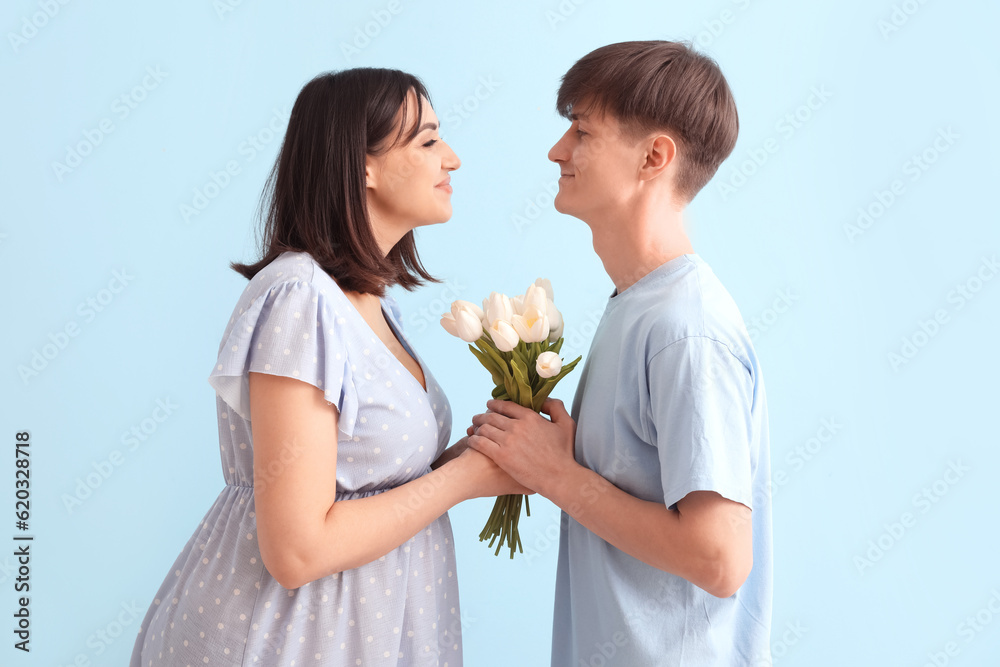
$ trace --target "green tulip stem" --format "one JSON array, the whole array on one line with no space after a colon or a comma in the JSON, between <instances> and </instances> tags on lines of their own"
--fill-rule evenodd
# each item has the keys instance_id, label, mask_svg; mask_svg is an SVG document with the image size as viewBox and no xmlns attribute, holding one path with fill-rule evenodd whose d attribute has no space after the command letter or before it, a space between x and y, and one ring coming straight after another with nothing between
<instances>
[{"instance_id":1,"label":"green tulip stem","mask_svg":"<svg viewBox=\"0 0 1000 667\"><path fill-rule=\"evenodd\" d=\"M500 352L485 333L470 349L480 362L491 373L495 386L493 397L502 400L511 400L538 413L541 405L559 380L571 371L581 359L580 357L562 367L561 372L551 378L540 378L536 372L537 357L544 351L559 352L564 338L550 344L548 342L527 344L522 341L510 352ZM489 518L479 536L480 541L489 540L487 548L492 548L496 542L495 556L506 545L509 549L511 560L516 552L524 553L518 529L522 500L527 514L530 518L530 504L528 496L517 494L497 496Z\"/></svg>"}]
</instances>

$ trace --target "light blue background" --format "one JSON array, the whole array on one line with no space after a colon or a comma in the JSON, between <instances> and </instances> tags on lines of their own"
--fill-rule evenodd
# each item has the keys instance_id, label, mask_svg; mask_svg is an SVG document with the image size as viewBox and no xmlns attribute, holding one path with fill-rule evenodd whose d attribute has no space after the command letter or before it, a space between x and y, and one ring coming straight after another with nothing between
<instances>
[{"instance_id":1,"label":"light blue background","mask_svg":"<svg viewBox=\"0 0 1000 667\"><path fill-rule=\"evenodd\" d=\"M222 13L211 3L67 3L33 33L24 21L44 23L39 2L7 2L0 61L5 92L0 253L5 294L0 435L8 446L0 490L13 536L13 433L32 432L32 653L13 650L13 556L0 556L1 663L126 665L139 621L162 578L222 486L213 393L207 381L228 316L245 283L226 263L254 257L253 212L284 130L264 141L276 110L289 109L302 85L318 72L360 65L399 67L422 77L463 167L453 174L453 219L417 234L424 263L450 284L397 293L409 335L451 397L459 437L463 420L484 409L490 380L461 343L438 327L438 316L455 297L478 301L492 289L518 294L539 275L550 278L567 323L565 357L584 354L612 287L582 222L556 213L546 192L559 174L545 154L568 126L553 110L560 75L598 45L633 39L692 39L720 64L736 96L742 126L736 150L688 211L693 243L731 292L752 329L768 386L775 485L775 579L772 647L779 665L921 665L952 640L959 652L947 664L986 665L1000 656L1000 618L983 611L978 632L959 625L1000 599L996 498L999 280L986 281L961 310L949 295L1000 250L996 210L1000 54L993 34L1000 14L996 2L782 1L462 3L401 1L394 16L386 3L242 3ZM498 559L477 538L493 501L470 501L450 511L456 534L467 665L548 665L558 511L539 497L520 524L527 554ZM232 159L241 169L201 213L185 223L179 210ZM904 189L871 227L850 241L844 228L898 178ZM75 169L59 178L53 165L107 118L114 128ZM63 500L116 449L124 461L70 513ZM73 322L79 329L37 375L23 381L17 369ZM121 437L153 415L158 398L178 407L132 450ZM149 67L167 74L125 117L115 100L140 85ZM101 641L129 602L141 613L109 645ZM927 148L936 161L914 181L906 162ZM916 335L919 351L896 369L888 357ZM367 25L375 36L348 59L343 50ZM942 154L931 149L940 128L959 136ZM104 293L116 270L133 277L118 294ZM931 337L918 334L940 308L948 318ZM719 189L741 168L752 174L730 194ZM970 468L952 484L942 481L953 459ZM857 564L880 540L887 549L869 568ZM569 403L579 374L573 373L555 393ZM937 482L940 498L923 506L914 497ZM91 316L78 305L103 296L114 298ZM913 519L898 538L888 529L908 511ZM815 87L829 91L828 100L803 109ZM896 6L899 29L883 35L878 22L891 20ZM800 112L795 132L782 131L782 118ZM262 149L253 155L244 142L259 133ZM809 461L794 453L812 445Z\"/></svg>"}]
</instances>

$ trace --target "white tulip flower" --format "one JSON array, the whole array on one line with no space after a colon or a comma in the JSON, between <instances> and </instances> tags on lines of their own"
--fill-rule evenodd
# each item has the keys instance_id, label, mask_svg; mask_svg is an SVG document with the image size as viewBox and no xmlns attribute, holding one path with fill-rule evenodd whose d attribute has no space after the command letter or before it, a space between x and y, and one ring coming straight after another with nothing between
<instances>
[{"instance_id":1,"label":"white tulip flower","mask_svg":"<svg viewBox=\"0 0 1000 667\"><path fill-rule=\"evenodd\" d=\"M520 339L528 343L539 342L545 341L548 337L550 328L548 319L544 309L540 310L535 305L530 305L525 307L524 315L514 315L511 322Z\"/></svg>"},{"instance_id":2,"label":"white tulip flower","mask_svg":"<svg viewBox=\"0 0 1000 667\"><path fill-rule=\"evenodd\" d=\"M498 319L492 322L488 329L491 339L498 350L508 352L514 349L517 345L520 339L516 331L509 321Z\"/></svg>"},{"instance_id":3,"label":"white tulip flower","mask_svg":"<svg viewBox=\"0 0 1000 667\"><path fill-rule=\"evenodd\" d=\"M544 289L546 295L549 300L554 300L554 295L552 286L550 280L543 278L537 278L534 284Z\"/></svg>"},{"instance_id":4,"label":"white tulip flower","mask_svg":"<svg viewBox=\"0 0 1000 667\"><path fill-rule=\"evenodd\" d=\"M562 335L564 323L560 312L556 307L551 298L547 299L547 306L546 313L549 320L550 330L549 329L548 342L555 342Z\"/></svg>"},{"instance_id":5,"label":"white tulip flower","mask_svg":"<svg viewBox=\"0 0 1000 667\"><path fill-rule=\"evenodd\" d=\"M520 296L511 297L512 308L515 315L523 315L524 307L524 295L518 295Z\"/></svg>"},{"instance_id":6,"label":"white tulip flower","mask_svg":"<svg viewBox=\"0 0 1000 667\"><path fill-rule=\"evenodd\" d=\"M536 363L536 371L539 377L544 378L550 378L558 375L562 368L562 361L558 354L550 351L546 351L541 353L537 358Z\"/></svg>"},{"instance_id":7,"label":"white tulip flower","mask_svg":"<svg viewBox=\"0 0 1000 667\"><path fill-rule=\"evenodd\" d=\"M474 343L482 337L484 331L481 321L467 311L460 311L459 316L457 319L459 337L467 343Z\"/></svg>"},{"instance_id":8,"label":"white tulip flower","mask_svg":"<svg viewBox=\"0 0 1000 667\"><path fill-rule=\"evenodd\" d=\"M440 322L443 328L451 335L459 337L457 322L452 313L449 312L442 315Z\"/></svg>"},{"instance_id":9,"label":"white tulip flower","mask_svg":"<svg viewBox=\"0 0 1000 667\"><path fill-rule=\"evenodd\" d=\"M457 318L451 313L447 313L441 317L441 325L452 335L458 337L467 342L472 343L476 341L482 336L483 330L482 322L470 314L466 311L460 311Z\"/></svg>"},{"instance_id":10,"label":"white tulip flower","mask_svg":"<svg viewBox=\"0 0 1000 667\"><path fill-rule=\"evenodd\" d=\"M484 319L485 315L484 311L477 305L465 300L457 300L452 303L451 309L453 314L455 314L456 308L469 311L478 319L480 320Z\"/></svg>"},{"instance_id":11,"label":"white tulip flower","mask_svg":"<svg viewBox=\"0 0 1000 667\"><path fill-rule=\"evenodd\" d=\"M496 320L503 320L509 323L514 313L512 304L510 299L507 295L493 291L484 303L485 317L491 327Z\"/></svg>"},{"instance_id":12,"label":"white tulip flower","mask_svg":"<svg viewBox=\"0 0 1000 667\"><path fill-rule=\"evenodd\" d=\"M550 322L547 316L547 299L543 286L532 284L525 293L523 300L523 307L520 313L513 316L511 322L521 339L528 343L545 341L549 337L550 327Z\"/></svg>"},{"instance_id":13,"label":"white tulip flower","mask_svg":"<svg viewBox=\"0 0 1000 667\"><path fill-rule=\"evenodd\" d=\"M482 322L483 312L477 305L461 300L457 300L452 303L451 312L442 315L441 324L449 333L467 342L472 343L479 339L483 334L483 326Z\"/></svg>"},{"instance_id":14,"label":"white tulip flower","mask_svg":"<svg viewBox=\"0 0 1000 667\"><path fill-rule=\"evenodd\" d=\"M533 306L543 313L547 311L547 296L545 290L540 286L532 284L525 293L523 301L523 309L522 314L529 308Z\"/></svg>"}]
</instances>

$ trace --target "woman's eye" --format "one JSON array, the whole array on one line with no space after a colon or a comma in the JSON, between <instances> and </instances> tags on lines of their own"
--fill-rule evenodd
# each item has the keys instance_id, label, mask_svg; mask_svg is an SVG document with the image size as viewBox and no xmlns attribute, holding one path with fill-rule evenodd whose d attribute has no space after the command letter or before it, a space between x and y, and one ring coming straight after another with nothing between
<instances>
[{"instance_id":1,"label":"woman's eye","mask_svg":"<svg viewBox=\"0 0 1000 667\"><path fill-rule=\"evenodd\" d=\"M438 141L439 140L435 139L429 141L422 145L425 147L430 147Z\"/></svg>"}]
</instances>

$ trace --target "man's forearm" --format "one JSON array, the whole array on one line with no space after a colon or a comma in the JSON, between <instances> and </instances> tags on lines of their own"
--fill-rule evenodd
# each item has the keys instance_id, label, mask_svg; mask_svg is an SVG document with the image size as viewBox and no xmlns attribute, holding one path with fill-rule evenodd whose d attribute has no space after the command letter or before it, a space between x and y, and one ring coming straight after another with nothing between
<instances>
[{"instance_id":1,"label":"man's forearm","mask_svg":"<svg viewBox=\"0 0 1000 667\"><path fill-rule=\"evenodd\" d=\"M597 473L579 464L575 464L561 476L539 492L592 532L624 552L649 565L681 577L716 595L727 576L724 555L710 538L677 511L669 510L661 503L642 500L620 489Z\"/></svg>"}]
</instances>

